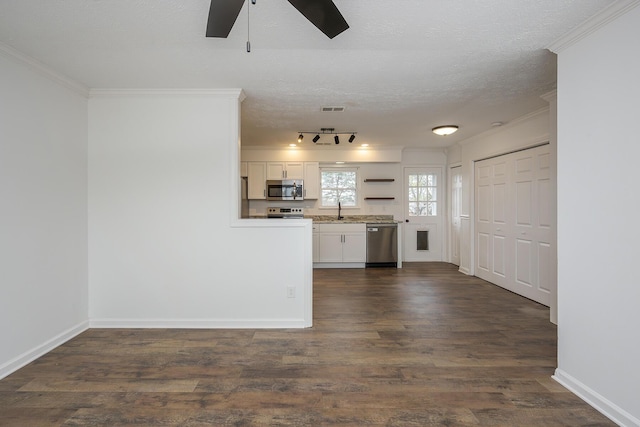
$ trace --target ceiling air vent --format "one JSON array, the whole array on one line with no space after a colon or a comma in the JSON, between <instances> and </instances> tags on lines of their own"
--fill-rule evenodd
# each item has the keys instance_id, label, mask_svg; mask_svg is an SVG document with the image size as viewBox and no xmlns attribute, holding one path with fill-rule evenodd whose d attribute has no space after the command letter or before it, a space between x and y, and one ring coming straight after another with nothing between
<instances>
[{"instance_id":1,"label":"ceiling air vent","mask_svg":"<svg viewBox=\"0 0 640 427\"><path fill-rule=\"evenodd\" d=\"M339 106L336 106L332 107L321 107L321 111L324 112L343 112L345 109L345 107Z\"/></svg>"}]
</instances>

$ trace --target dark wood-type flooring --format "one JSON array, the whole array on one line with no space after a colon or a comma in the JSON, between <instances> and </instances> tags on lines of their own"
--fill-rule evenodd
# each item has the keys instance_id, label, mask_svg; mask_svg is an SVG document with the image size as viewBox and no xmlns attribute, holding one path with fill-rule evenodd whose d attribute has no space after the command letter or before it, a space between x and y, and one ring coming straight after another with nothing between
<instances>
[{"instance_id":1,"label":"dark wood-type flooring","mask_svg":"<svg viewBox=\"0 0 640 427\"><path fill-rule=\"evenodd\" d=\"M0 381L0 425L20 427L66 425L128 426L132 425L229 426L271 425L294 426L605 426L614 424L551 379L556 363L556 328L549 321L549 309L481 280L458 273L456 267L445 263L405 264L405 269L314 270L314 328L293 330L119 330L91 329Z\"/></svg>"}]
</instances>

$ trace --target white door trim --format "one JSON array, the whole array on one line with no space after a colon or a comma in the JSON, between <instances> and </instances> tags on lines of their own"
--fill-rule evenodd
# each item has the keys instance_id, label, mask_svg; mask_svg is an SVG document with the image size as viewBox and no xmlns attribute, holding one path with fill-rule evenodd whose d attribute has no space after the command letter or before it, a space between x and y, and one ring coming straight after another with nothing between
<instances>
[{"instance_id":1,"label":"white door trim","mask_svg":"<svg viewBox=\"0 0 640 427\"><path fill-rule=\"evenodd\" d=\"M404 236L403 259L406 262L418 262L441 261L445 260L446 225L447 200L446 167L443 165L410 165L403 167L403 190L402 207L405 223L403 229ZM418 222L420 228L429 231L429 250L424 252L424 257L420 259L415 255L416 251L410 251L409 247L415 240L414 236L409 234L416 228L411 226L417 222L409 222L408 209L408 187L407 176L408 170L430 170L437 173L438 179L436 185L437 215L433 217L423 217L433 219L422 222ZM434 241L431 238L435 233ZM436 247L432 249L434 242Z\"/></svg>"},{"instance_id":2,"label":"white door trim","mask_svg":"<svg viewBox=\"0 0 640 427\"><path fill-rule=\"evenodd\" d=\"M454 172L462 174L462 162L458 162L449 165L447 169L447 193L449 197L447 205L447 213L445 222L447 230L446 247L447 245L447 258L450 263L455 263L453 250L454 251L455 246L454 237L454 226L453 222L454 206L455 201L453 191L453 185L454 169L458 169ZM457 249L458 247L458 266L460 266L461 260L461 236L462 230L460 230L458 236ZM459 195L461 204L462 200L462 190ZM462 219L462 214L461 205L459 213Z\"/></svg>"}]
</instances>

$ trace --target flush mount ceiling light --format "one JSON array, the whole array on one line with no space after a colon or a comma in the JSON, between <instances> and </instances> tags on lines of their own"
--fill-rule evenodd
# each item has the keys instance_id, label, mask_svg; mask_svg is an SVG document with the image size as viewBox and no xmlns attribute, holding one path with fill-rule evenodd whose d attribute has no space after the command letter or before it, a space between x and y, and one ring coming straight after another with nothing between
<instances>
[{"instance_id":1,"label":"flush mount ceiling light","mask_svg":"<svg viewBox=\"0 0 640 427\"><path fill-rule=\"evenodd\" d=\"M315 135L312 140L314 144L321 140L321 135L334 135L334 139L335 145L339 145L340 141L339 135L349 135L348 142L351 143L355 140L357 132L350 131L348 132L336 132L334 128L321 128L320 132L316 131L302 131L298 132L298 143L301 143L304 136L304 134L311 134ZM317 145L333 145L328 141L324 142L321 142Z\"/></svg>"},{"instance_id":2,"label":"flush mount ceiling light","mask_svg":"<svg viewBox=\"0 0 640 427\"><path fill-rule=\"evenodd\" d=\"M444 126L433 127L432 132L438 135L442 136L446 136L450 135L454 133L458 130L458 126L454 125L442 125Z\"/></svg>"}]
</instances>

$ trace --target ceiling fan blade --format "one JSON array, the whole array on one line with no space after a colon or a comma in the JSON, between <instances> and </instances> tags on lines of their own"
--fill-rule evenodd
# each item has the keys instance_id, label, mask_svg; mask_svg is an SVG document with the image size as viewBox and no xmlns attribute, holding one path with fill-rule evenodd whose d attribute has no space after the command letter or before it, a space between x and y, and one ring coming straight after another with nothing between
<instances>
[{"instance_id":1,"label":"ceiling fan blade","mask_svg":"<svg viewBox=\"0 0 640 427\"><path fill-rule=\"evenodd\" d=\"M320 30L331 39L350 27L332 0L288 0L292 5Z\"/></svg>"},{"instance_id":2,"label":"ceiling fan blade","mask_svg":"<svg viewBox=\"0 0 640 427\"><path fill-rule=\"evenodd\" d=\"M206 31L206 37L215 37L226 38L230 32L237 18L245 0L211 0L211 2Z\"/></svg>"}]
</instances>

